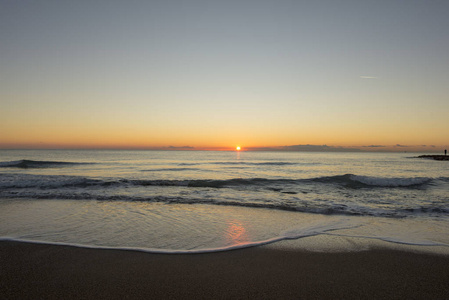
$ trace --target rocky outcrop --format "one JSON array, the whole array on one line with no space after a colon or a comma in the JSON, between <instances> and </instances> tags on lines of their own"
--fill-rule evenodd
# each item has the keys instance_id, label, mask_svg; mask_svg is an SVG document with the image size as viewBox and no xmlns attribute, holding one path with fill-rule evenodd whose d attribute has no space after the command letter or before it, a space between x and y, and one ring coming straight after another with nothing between
<instances>
[{"instance_id":1,"label":"rocky outcrop","mask_svg":"<svg viewBox=\"0 0 449 300\"><path fill-rule=\"evenodd\" d=\"M437 160L441 161L445 160L449 161L449 155L422 155L417 157L422 158L424 158Z\"/></svg>"}]
</instances>

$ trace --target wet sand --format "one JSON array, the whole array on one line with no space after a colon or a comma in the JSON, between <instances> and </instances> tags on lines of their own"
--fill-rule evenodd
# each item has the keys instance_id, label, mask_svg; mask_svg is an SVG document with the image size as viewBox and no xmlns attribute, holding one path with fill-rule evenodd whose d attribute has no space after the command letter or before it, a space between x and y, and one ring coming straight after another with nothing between
<instances>
[{"instance_id":1,"label":"wet sand","mask_svg":"<svg viewBox=\"0 0 449 300\"><path fill-rule=\"evenodd\" d=\"M391 299L449 299L449 256L434 255L383 249L344 253L322 253L274 249L267 247L258 247L217 253L182 255L152 254L134 251L88 249L83 248L7 241L0 241L0 294L2 299L208 299Z\"/></svg>"}]
</instances>

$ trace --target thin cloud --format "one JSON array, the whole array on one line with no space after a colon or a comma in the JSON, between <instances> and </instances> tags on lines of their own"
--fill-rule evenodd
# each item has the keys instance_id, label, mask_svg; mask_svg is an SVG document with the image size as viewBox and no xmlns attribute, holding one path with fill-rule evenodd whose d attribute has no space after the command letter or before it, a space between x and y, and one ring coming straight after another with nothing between
<instances>
[{"instance_id":1,"label":"thin cloud","mask_svg":"<svg viewBox=\"0 0 449 300\"><path fill-rule=\"evenodd\" d=\"M335 146L319 145L312 145L308 144L306 145L292 145L272 147L256 147L246 148L247 150L254 151L288 151L309 152L347 152L362 151L357 148L347 148Z\"/></svg>"},{"instance_id":2,"label":"thin cloud","mask_svg":"<svg viewBox=\"0 0 449 300\"><path fill-rule=\"evenodd\" d=\"M363 146L361 147L370 148L374 148L387 147L383 145L370 145L368 146Z\"/></svg>"},{"instance_id":3,"label":"thin cloud","mask_svg":"<svg viewBox=\"0 0 449 300\"><path fill-rule=\"evenodd\" d=\"M378 77L372 76L360 76L361 79L378 79Z\"/></svg>"},{"instance_id":4,"label":"thin cloud","mask_svg":"<svg viewBox=\"0 0 449 300\"><path fill-rule=\"evenodd\" d=\"M168 146L167 149L172 150L192 150L196 148L189 146L183 146L179 147L173 146Z\"/></svg>"}]
</instances>

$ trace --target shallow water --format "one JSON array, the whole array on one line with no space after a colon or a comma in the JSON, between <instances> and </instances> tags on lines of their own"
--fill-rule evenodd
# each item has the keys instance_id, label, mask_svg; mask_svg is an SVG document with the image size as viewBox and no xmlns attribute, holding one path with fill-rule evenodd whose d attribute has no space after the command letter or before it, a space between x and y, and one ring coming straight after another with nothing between
<instances>
[{"instance_id":1,"label":"shallow water","mask_svg":"<svg viewBox=\"0 0 449 300\"><path fill-rule=\"evenodd\" d=\"M0 150L0 236L17 239L124 248L142 248L163 251L200 251L225 249L312 236L330 236L353 237L424 246L449 247L449 169L447 163L414 158L418 154L400 153L343 153L146 151Z\"/></svg>"}]
</instances>

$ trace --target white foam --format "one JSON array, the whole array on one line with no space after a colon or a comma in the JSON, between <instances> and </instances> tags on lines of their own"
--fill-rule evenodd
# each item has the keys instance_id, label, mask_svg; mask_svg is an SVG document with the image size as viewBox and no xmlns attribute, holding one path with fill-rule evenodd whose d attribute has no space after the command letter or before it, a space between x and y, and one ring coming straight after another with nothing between
<instances>
[{"instance_id":1,"label":"white foam","mask_svg":"<svg viewBox=\"0 0 449 300\"><path fill-rule=\"evenodd\" d=\"M139 247L97 245L41 240L35 240L11 237L0 237L0 241L13 241L44 244L78 247L92 249L110 249L117 250L136 251L159 254L194 254L220 252L260 246L280 242L286 240L297 240L309 237L323 236L351 238L371 240L376 240L396 244L427 247L437 247L449 248L449 244L442 241L436 241L430 240L421 235L417 234L403 233L397 232L393 235L387 235L392 232L377 232L365 218L349 218L343 217L336 220L334 219L324 223L323 220L310 223L306 226L302 226L284 231L278 236L259 241L252 241L214 248L186 249L170 249ZM395 223L387 223L384 225L389 227ZM313 251L316 249L306 247L308 251ZM375 233L371 233L374 229ZM342 232L337 231L342 230Z\"/></svg>"},{"instance_id":2,"label":"white foam","mask_svg":"<svg viewBox=\"0 0 449 300\"><path fill-rule=\"evenodd\" d=\"M227 251L240 249L259 246L268 244L280 241L285 239L285 237L279 237L262 241L244 243L225 247L215 248L209 248L188 250L180 249L161 249L138 247L129 247L107 246L89 245L73 243L56 242L48 241L34 240L24 239L20 239L8 237L0 237L0 241L11 241L31 243L38 244L44 244L66 246L77 247L81 248L94 249L125 250L126 251L137 251L158 254L192 254L209 253Z\"/></svg>"},{"instance_id":3,"label":"white foam","mask_svg":"<svg viewBox=\"0 0 449 300\"><path fill-rule=\"evenodd\" d=\"M344 229L351 229L356 228L362 226L359 222L353 219L347 218L342 218L338 220L332 221L327 223L317 222L307 227L296 228L288 230L282 233L282 236L286 239L296 239L323 234L324 234L330 231L334 231Z\"/></svg>"},{"instance_id":4,"label":"white foam","mask_svg":"<svg viewBox=\"0 0 449 300\"><path fill-rule=\"evenodd\" d=\"M444 243L440 242L431 241L426 239L408 238L404 237L379 236L359 235L338 234L328 233L328 235L338 236L343 237L360 238L365 239L370 239L379 240L392 243L399 244L418 246L438 246L449 247L449 244Z\"/></svg>"},{"instance_id":5,"label":"white foam","mask_svg":"<svg viewBox=\"0 0 449 300\"><path fill-rule=\"evenodd\" d=\"M324 234L330 231L334 231L342 229L356 228L362 225L357 222L352 221L348 218L329 222L328 223L316 222L309 226L287 230L278 236L268 239L260 241L254 241L236 244L228 246L213 248L191 249L160 249L140 247L126 247L93 245L89 245L74 243L57 242L25 239L9 237L0 237L0 241L12 241L32 243L56 245L78 247L92 249L112 249L117 250L138 251L159 254L194 254L220 252L253 247L265 245L287 240L297 239Z\"/></svg>"}]
</instances>

